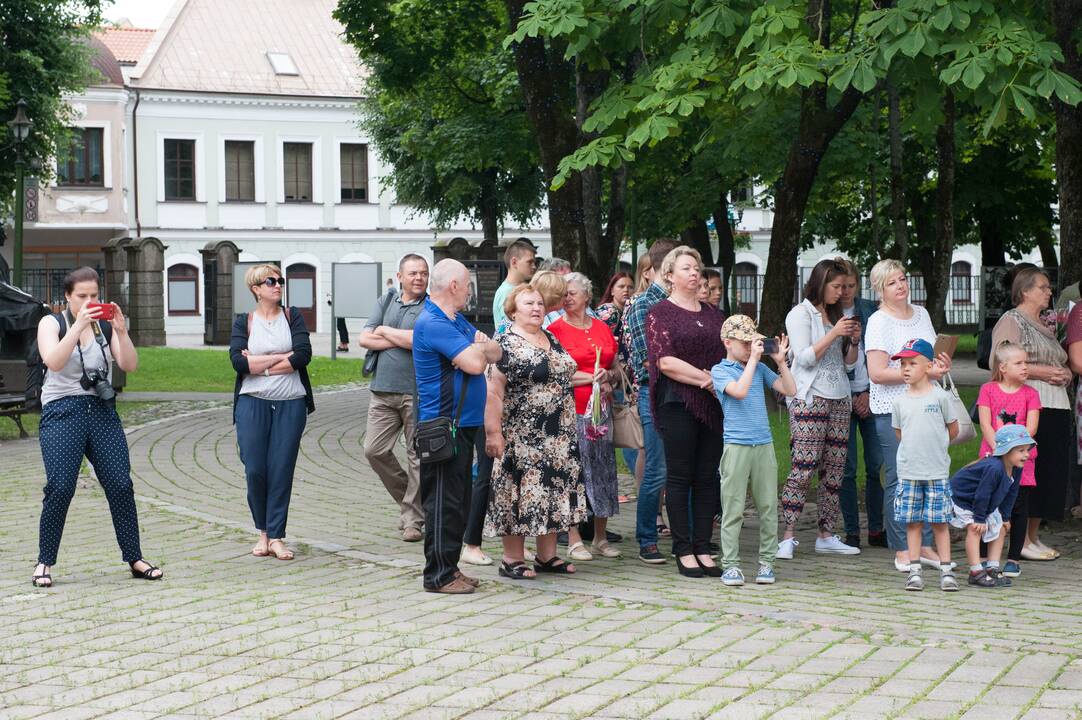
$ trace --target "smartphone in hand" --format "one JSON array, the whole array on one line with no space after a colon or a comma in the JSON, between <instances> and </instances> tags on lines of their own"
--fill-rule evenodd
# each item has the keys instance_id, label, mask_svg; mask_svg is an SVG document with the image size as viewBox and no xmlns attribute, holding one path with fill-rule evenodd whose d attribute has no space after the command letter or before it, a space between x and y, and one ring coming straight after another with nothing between
<instances>
[{"instance_id":1,"label":"smartphone in hand","mask_svg":"<svg viewBox=\"0 0 1082 720\"><path fill-rule=\"evenodd\" d=\"M97 319L101 320L113 321L115 307L110 303L100 303L88 302L87 307L92 309L98 308L102 311Z\"/></svg>"},{"instance_id":2,"label":"smartphone in hand","mask_svg":"<svg viewBox=\"0 0 1082 720\"><path fill-rule=\"evenodd\" d=\"M763 338L763 354L769 356L777 353L779 347L777 338Z\"/></svg>"}]
</instances>

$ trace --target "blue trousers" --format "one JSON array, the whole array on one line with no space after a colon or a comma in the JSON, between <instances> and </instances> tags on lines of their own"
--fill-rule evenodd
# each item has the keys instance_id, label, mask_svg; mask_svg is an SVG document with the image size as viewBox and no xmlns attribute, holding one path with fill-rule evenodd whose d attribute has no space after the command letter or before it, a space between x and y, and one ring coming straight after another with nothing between
<instances>
[{"instance_id":1,"label":"blue trousers","mask_svg":"<svg viewBox=\"0 0 1082 720\"><path fill-rule=\"evenodd\" d=\"M240 394L236 409L236 423L239 452L246 472L248 502L256 528L267 533L270 539L280 539L285 537L293 479L300 441L307 419L306 398L278 401L271 401Z\"/></svg>"},{"instance_id":2,"label":"blue trousers","mask_svg":"<svg viewBox=\"0 0 1082 720\"><path fill-rule=\"evenodd\" d=\"M894 503L898 480L897 471L897 454L899 443L891 421L891 414L875 414L876 431L882 451L885 474L885 485L883 489L883 519L889 548L895 552L907 550L906 525L895 520ZM932 535L930 527L925 523L921 542L922 546L932 546Z\"/></svg>"},{"instance_id":3,"label":"blue trousers","mask_svg":"<svg viewBox=\"0 0 1082 720\"><path fill-rule=\"evenodd\" d=\"M867 515L867 528L870 533L881 532L883 528L883 489L880 477L883 461L882 449L877 435L875 416L861 418L851 413L849 440L846 464L840 491L840 502L846 535L860 535L860 528L856 481L857 473L857 441L858 430L863 442L866 479L865 492L865 500Z\"/></svg>"},{"instance_id":4,"label":"blue trousers","mask_svg":"<svg viewBox=\"0 0 1082 720\"><path fill-rule=\"evenodd\" d=\"M664 445L662 439L655 426L650 406L649 387L643 386L639 388L638 409L644 432L645 457L644 474L638 495L637 504L636 537L641 547L658 543L656 523L661 492L665 485L667 474Z\"/></svg>"},{"instance_id":5,"label":"blue trousers","mask_svg":"<svg viewBox=\"0 0 1082 720\"><path fill-rule=\"evenodd\" d=\"M39 428L39 440L47 478L40 521L39 548L39 564L55 565L69 506L74 494L83 456L91 463L106 495L117 539L124 561L130 563L142 559L136 508L131 478L128 446L116 408L105 404L96 395L80 395L57 398L43 407Z\"/></svg>"}]
</instances>

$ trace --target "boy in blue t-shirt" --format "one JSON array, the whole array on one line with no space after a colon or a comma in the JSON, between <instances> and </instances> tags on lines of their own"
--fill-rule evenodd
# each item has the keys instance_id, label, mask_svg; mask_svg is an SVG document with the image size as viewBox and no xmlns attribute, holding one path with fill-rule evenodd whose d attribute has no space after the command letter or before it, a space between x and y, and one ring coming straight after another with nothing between
<instances>
[{"instance_id":1,"label":"boy in blue t-shirt","mask_svg":"<svg viewBox=\"0 0 1082 720\"><path fill-rule=\"evenodd\" d=\"M744 577L739 565L739 540L746 498L749 486L760 518L759 568L755 581L760 584L775 583L773 568L778 542L778 490L777 467L764 392L765 385L789 397L796 394L796 383L787 366L788 339L782 336L772 357L778 365L780 375L760 363L764 350L764 336L758 333L754 322L746 315L733 315L723 323L721 336L726 348L726 359L714 366L711 373L715 390L724 410L724 450L721 463L721 495L723 512L720 533L723 572L721 581L728 586L744 585Z\"/></svg>"}]
</instances>

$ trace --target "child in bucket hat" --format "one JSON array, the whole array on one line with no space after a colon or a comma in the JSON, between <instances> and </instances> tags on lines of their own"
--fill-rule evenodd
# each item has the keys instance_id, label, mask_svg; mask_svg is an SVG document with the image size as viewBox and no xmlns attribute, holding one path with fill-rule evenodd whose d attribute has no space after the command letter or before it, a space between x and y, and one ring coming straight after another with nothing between
<instances>
[{"instance_id":1,"label":"child in bucket hat","mask_svg":"<svg viewBox=\"0 0 1082 720\"><path fill-rule=\"evenodd\" d=\"M950 480L953 508L952 526L966 529L965 547L970 569L968 584L988 588L1012 584L1011 580L1003 576L1000 570L1000 560L1006 533L1011 524L1003 518L1010 518L1018 492L1022 470L1036 444L1025 427L1017 424L1006 424L996 432L993 455L969 464L957 472ZM987 564L981 563L981 541L987 544Z\"/></svg>"}]
</instances>

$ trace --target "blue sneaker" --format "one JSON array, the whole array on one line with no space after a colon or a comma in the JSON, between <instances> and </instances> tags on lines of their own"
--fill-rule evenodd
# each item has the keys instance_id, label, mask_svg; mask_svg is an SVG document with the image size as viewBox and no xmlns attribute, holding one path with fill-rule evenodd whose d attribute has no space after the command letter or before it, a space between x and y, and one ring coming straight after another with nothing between
<instances>
[{"instance_id":1,"label":"blue sneaker","mask_svg":"<svg viewBox=\"0 0 1082 720\"><path fill-rule=\"evenodd\" d=\"M771 566L764 563L765 564L760 564L756 579L756 584L774 584L777 579Z\"/></svg>"},{"instance_id":2,"label":"blue sneaker","mask_svg":"<svg viewBox=\"0 0 1082 720\"><path fill-rule=\"evenodd\" d=\"M1008 560L1004 565L1002 571L1003 576L1011 578L1019 577L1021 573L1020 565L1016 561Z\"/></svg>"},{"instance_id":3,"label":"blue sneaker","mask_svg":"<svg viewBox=\"0 0 1082 720\"><path fill-rule=\"evenodd\" d=\"M727 586L741 586L745 584L744 577L739 567L731 566L724 571L721 577L722 582Z\"/></svg>"}]
</instances>

